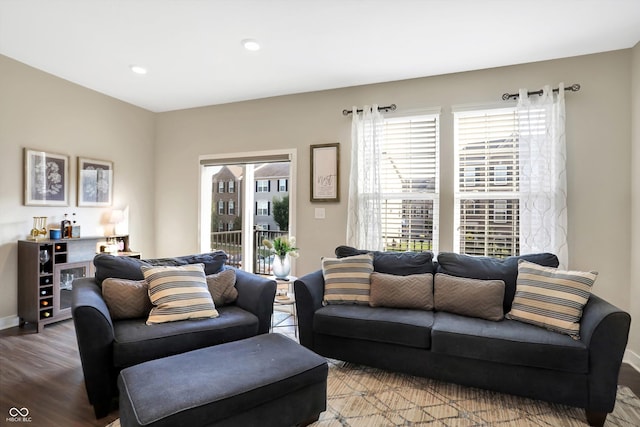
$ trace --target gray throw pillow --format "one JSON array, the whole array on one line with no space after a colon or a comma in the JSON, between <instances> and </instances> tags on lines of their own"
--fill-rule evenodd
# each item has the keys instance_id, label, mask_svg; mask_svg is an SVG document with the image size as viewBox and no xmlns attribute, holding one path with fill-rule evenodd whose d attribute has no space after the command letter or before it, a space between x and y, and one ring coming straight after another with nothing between
<instances>
[{"instance_id":1,"label":"gray throw pillow","mask_svg":"<svg viewBox=\"0 0 640 427\"><path fill-rule=\"evenodd\" d=\"M501 280L481 280L450 276L439 272L434 279L434 305L436 311L442 311L489 320L498 321L503 318L503 302L505 283Z\"/></svg>"},{"instance_id":2,"label":"gray throw pillow","mask_svg":"<svg viewBox=\"0 0 640 427\"><path fill-rule=\"evenodd\" d=\"M558 258L554 255L550 253L529 254L517 256L513 256L502 259L492 257L476 256L445 252L439 252L437 260L439 266L438 272L453 276L470 278L484 280L502 280L505 284L505 292L503 304L503 312L506 313L510 310L515 293L516 287L516 279L518 275L518 262L522 259L540 265L550 267L557 267L559 264Z\"/></svg>"},{"instance_id":3,"label":"gray throw pillow","mask_svg":"<svg viewBox=\"0 0 640 427\"><path fill-rule=\"evenodd\" d=\"M434 305L433 300L433 276L431 273L400 276L374 272L371 276L370 298L369 305L372 307L381 307L404 308L427 310L433 310Z\"/></svg>"}]
</instances>

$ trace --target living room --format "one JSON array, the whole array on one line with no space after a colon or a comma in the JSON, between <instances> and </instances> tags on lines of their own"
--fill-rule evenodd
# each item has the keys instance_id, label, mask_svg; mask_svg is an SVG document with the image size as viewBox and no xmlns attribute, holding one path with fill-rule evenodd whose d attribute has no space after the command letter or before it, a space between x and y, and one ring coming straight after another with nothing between
<instances>
[{"instance_id":1,"label":"living room","mask_svg":"<svg viewBox=\"0 0 640 427\"><path fill-rule=\"evenodd\" d=\"M147 258L199 253L199 156L284 150L296 150L296 176L295 235L302 253L293 266L297 276L319 269L321 257L332 255L336 246L345 243L347 212L348 179L341 180L339 203L310 203L309 145L340 141L340 176L349 177L351 119L342 115L342 110L354 106L396 104L401 112L440 110L441 165L453 164L453 107L502 103L501 94L517 92L523 86L535 91L546 84L581 84L580 92L566 94L567 115L568 185L570 268L581 270L597 270L600 274L592 292L630 313L633 319L640 318L640 137L640 44L636 44L613 50L528 62L514 60L514 64L377 83L267 97L212 105L155 112L106 95L3 55L0 60L0 142L3 152L0 181L5 183L0 200L0 295L0 329L17 326L17 241L29 235L33 216L46 215L51 223L59 222L65 213L75 211L86 235L97 233L110 209L76 208L73 196L69 207L35 207L23 205L23 151L25 147L77 157L84 156L113 161L115 169L113 207L130 207L129 225L131 244ZM454 230L452 173L441 175L440 250L452 250ZM624 361L640 368L640 328L633 322ZM315 219L316 207L325 208L325 219ZM136 77L135 84L145 85L143 80ZM74 161L69 175L75 176Z\"/></svg>"}]
</instances>

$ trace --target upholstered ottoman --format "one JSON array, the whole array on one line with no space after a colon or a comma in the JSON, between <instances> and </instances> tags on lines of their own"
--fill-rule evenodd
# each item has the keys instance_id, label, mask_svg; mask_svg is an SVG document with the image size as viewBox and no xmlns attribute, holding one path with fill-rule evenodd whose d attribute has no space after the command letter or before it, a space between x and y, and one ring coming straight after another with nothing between
<instances>
[{"instance_id":1,"label":"upholstered ottoman","mask_svg":"<svg viewBox=\"0 0 640 427\"><path fill-rule=\"evenodd\" d=\"M263 334L255 337L214 346L143 363L122 370L118 378L118 385L120 393L120 422L122 427L141 426L284 426L306 425L316 420L321 412L326 409L326 389L328 369L326 360L281 334Z\"/></svg>"}]
</instances>

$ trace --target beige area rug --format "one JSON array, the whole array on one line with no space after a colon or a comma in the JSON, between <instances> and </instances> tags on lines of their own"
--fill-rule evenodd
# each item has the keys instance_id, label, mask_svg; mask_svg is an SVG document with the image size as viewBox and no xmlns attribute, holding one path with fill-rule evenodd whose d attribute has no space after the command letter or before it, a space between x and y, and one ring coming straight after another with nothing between
<instances>
[{"instance_id":1,"label":"beige area rug","mask_svg":"<svg viewBox=\"0 0 640 427\"><path fill-rule=\"evenodd\" d=\"M414 426L445 427L497 426L512 427L543 426L548 427L587 426L584 410L576 408L529 399L407 375L390 372L344 362L329 360L329 368L327 409L313 427L361 427ZM617 400L614 412L608 415L605 426L640 427L640 401L629 388L620 386L617 393ZM119 427L121 423L117 420L107 427Z\"/></svg>"}]
</instances>

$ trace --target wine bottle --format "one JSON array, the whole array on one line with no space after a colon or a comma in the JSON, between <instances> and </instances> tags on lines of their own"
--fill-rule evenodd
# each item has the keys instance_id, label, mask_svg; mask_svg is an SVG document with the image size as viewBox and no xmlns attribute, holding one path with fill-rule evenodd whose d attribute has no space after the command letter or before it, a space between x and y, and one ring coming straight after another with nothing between
<instances>
[{"instance_id":1,"label":"wine bottle","mask_svg":"<svg viewBox=\"0 0 640 427\"><path fill-rule=\"evenodd\" d=\"M43 314L43 317L47 318L51 316L51 313L49 311L45 311Z\"/></svg>"},{"instance_id":2,"label":"wine bottle","mask_svg":"<svg viewBox=\"0 0 640 427\"><path fill-rule=\"evenodd\" d=\"M68 218L68 214L66 213L65 212L64 217L64 218L61 222L61 230L62 238L70 238L71 236L71 223Z\"/></svg>"},{"instance_id":3,"label":"wine bottle","mask_svg":"<svg viewBox=\"0 0 640 427\"><path fill-rule=\"evenodd\" d=\"M47 300L43 300L42 302L41 300L41 305L46 307L47 305L48 307L49 303Z\"/></svg>"},{"instance_id":4,"label":"wine bottle","mask_svg":"<svg viewBox=\"0 0 640 427\"><path fill-rule=\"evenodd\" d=\"M40 292L42 296L46 296L47 295L47 291L45 290L41 290Z\"/></svg>"}]
</instances>

